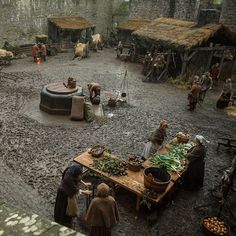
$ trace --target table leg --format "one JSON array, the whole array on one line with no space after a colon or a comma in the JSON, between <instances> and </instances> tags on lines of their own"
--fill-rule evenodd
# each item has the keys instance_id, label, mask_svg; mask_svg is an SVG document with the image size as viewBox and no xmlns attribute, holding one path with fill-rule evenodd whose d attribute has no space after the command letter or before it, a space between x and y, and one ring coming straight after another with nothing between
<instances>
[{"instance_id":1,"label":"table leg","mask_svg":"<svg viewBox=\"0 0 236 236\"><path fill-rule=\"evenodd\" d=\"M137 195L136 204L136 211L139 211L140 207L141 196L139 195Z\"/></svg>"}]
</instances>

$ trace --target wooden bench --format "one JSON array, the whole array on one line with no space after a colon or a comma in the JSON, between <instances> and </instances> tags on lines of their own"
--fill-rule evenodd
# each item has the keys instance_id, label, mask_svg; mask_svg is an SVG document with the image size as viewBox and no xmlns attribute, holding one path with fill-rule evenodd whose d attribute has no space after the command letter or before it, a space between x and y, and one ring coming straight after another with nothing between
<instances>
[{"instance_id":1,"label":"wooden bench","mask_svg":"<svg viewBox=\"0 0 236 236\"><path fill-rule=\"evenodd\" d=\"M218 138L223 141L219 141L218 143L217 150L218 151L221 145L229 148L236 148L236 139L224 138Z\"/></svg>"}]
</instances>

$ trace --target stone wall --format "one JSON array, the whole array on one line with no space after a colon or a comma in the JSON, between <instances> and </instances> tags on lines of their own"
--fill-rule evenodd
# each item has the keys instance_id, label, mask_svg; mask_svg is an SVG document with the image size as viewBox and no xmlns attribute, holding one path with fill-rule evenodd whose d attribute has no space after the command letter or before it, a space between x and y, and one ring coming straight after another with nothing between
<instances>
[{"instance_id":1,"label":"stone wall","mask_svg":"<svg viewBox=\"0 0 236 236\"><path fill-rule=\"evenodd\" d=\"M222 9L220 21L222 23L229 26L232 30L236 32L236 1L234 0L224 0L222 5Z\"/></svg>"},{"instance_id":2,"label":"stone wall","mask_svg":"<svg viewBox=\"0 0 236 236\"><path fill-rule=\"evenodd\" d=\"M0 0L0 48L6 40L13 44L22 44L34 42L34 38L35 34L46 33L47 35L47 17L55 15L79 15L86 18L97 25L96 31L106 34L107 30L107 27L111 27L113 10L113 2L116 8L122 0Z\"/></svg>"},{"instance_id":3,"label":"stone wall","mask_svg":"<svg viewBox=\"0 0 236 236\"><path fill-rule=\"evenodd\" d=\"M197 18L198 12L200 5L200 0L176 0L175 2L175 6L174 17L176 18L183 19L187 19L194 20Z\"/></svg>"},{"instance_id":4,"label":"stone wall","mask_svg":"<svg viewBox=\"0 0 236 236\"><path fill-rule=\"evenodd\" d=\"M212 0L131 0L128 2L124 0L0 0L0 47L3 45L4 41L8 41L12 44L21 44L32 43L36 34L47 33L47 17L55 15L79 15L85 17L97 26L96 31L106 35L110 30L114 29L114 23L118 23L128 18L140 17L149 18L155 18L160 16L196 20L200 8L208 8L211 6ZM224 0L222 9L221 22L231 26L234 30L236 23L236 0ZM128 4L128 10L119 7L125 2Z\"/></svg>"},{"instance_id":5,"label":"stone wall","mask_svg":"<svg viewBox=\"0 0 236 236\"><path fill-rule=\"evenodd\" d=\"M156 18L162 16L168 16L169 14L169 12L170 0L131 0L130 9L130 18L142 17L145 18Z\"/></svg>"}]
</instances>

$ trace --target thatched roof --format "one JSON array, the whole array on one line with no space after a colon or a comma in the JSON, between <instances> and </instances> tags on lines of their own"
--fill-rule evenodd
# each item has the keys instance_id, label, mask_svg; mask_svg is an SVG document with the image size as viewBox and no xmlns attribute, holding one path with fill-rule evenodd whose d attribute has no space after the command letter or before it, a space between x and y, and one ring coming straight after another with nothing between
<instances>
[{"instance_id":1,"label":"thatched roof","mask_svg":"<svg viewBox=\"0 0 236 236\"><path fill-rule=\"evenodd\" d=\"M51 23L55 24L58 28L72 30L73 30L92 28L96 26L94 25L90 22L84 18L79 16L53 16L48 19Z\"/></svg>"},{"instance_id":2,"label":"thatched roof","mask_svg":"<svg viewBox=\"0 0 236 236\"><path fill-rule=\"evenodd\" d=\"M231 36L230 31L224 26L220 24L213 23L198 27L196 22L177 19L171 18L157 18L150 23L146 25L131 34L137 37L153 41L157 43L162 46L178 50L190 49L190 48L198 46L209 40L212 37L220 30L224 30L227 36Z\"/></svg>"},{"instance_id":3,"label":"thatched roof","mask_svg":"<svg viewBox=\"0 0 236 236\"><path fill-rule=\"evenodd\" d=\"M144 26L150 23L152 21L149 19L138 18L134 19L130 19L122 23L117 26L117 29L122 30L134 31L139 29Z\"/></svg>"}]
</instances>

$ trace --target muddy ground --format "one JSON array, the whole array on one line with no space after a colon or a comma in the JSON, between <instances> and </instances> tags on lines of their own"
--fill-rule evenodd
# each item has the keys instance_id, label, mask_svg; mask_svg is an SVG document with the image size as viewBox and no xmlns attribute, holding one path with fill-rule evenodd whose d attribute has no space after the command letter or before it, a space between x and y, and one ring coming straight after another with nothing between
<instances>
[{"instance_id":1,"label":"muddy ground","mask_svg":"<svg viewBox=\"0 0 236 236\"><path fill-rule=\"evenodd\" d=\"M158 217L159 235L173 236L178 235L202 235L199 225L201 217L218 208L203 207L200 211L193 210L194 206L205 204L213 201L209 192L219 181L221 174L218 170L228 166L232 160L233 154L224 151L216 152L217 141L218 137L229 137L236 134L236 123L235 118L229 117L223 112L215 109L215 103L221 88L212 90L207 94L205 103L194 112L187 111L187 91L176 88L167 83L142 83L140 74L142 67L137 64L123 63L116 59L114 51L107 49L100 53L91 53L90 58L80 61L76 60L72 61L72 52L67 52L48 58L47 62L37 66L29 58L13 61L12 65L2 70L0 74L0 118L1 122L0 135L1 180L0 185L1 198L8 202L52 219L56 190L59 185L62 171L72 162L73 158L80 154L93 144L100 143L111 149L113 153L125 158L126 154L130 152L139 154L150 132L157 127L161 119L167 119L170 123L168 131L168 141L178 132L183 131L188 132L192 138L197 134L203 134L210 142L206 162L205 179L204 188L198 192L188 192L179 187L172 200L158 208ZM115 114L111 119L99 120L92 123L78 122L71 122L67 116L60 124L55 116L48 116L44 120L44 114L38 110L40 92L43 86L49 83L62 81L70 76L76 79L79 84L83 86L86 94L86 83L96 81L101 84L103 93L102 98L106 100L105 91L120 89L125 70L128 70L129 94L129 105L113 108L105 108L105 114L111 113ZM135 212L135 196L123 190L118 190L117 199L121 215L121 221L114 231L114 235L151 235L149 232L151 228L147 220L150 212L143 206L139 213ZM235 214L235 193L230 191L229 202ZM81 211L85 209L85 199L81 198ZM229 212L224 210L225 217L229 216ZM232 217L227 217L231 219L230 223L233 223Z\"/></svg>"}]
</instances>

